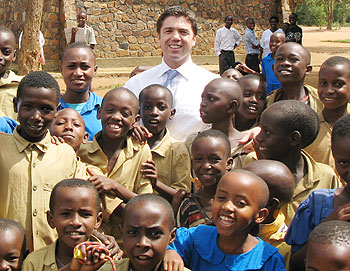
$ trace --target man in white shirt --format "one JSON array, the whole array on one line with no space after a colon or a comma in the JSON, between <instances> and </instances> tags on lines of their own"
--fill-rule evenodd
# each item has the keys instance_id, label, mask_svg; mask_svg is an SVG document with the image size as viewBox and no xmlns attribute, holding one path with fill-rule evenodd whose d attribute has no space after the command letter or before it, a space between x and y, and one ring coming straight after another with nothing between
<instances>
[{"instance_id":1,"label":"man in white shirt","mask_svg":"<svg viewBox=\"0 0 350 271\"><path fill-rule=\"evenodd\" d=\"M179 6L173 6L164 11L157 21L157 30L159 43L162 50L163 56L162 63L129 79L123 87L130 89L137 97L142 89L151 84L160 84L169 88L173 95L174 99L174 106L176 113L173 119L168 122L168 128L172 137L183 142L189 134L205 129L207 127L201 120L199 112L201 97L204 88L211 80L220 77L193 63L191 59L191 49L195 45L197 32L198 30L194 13L186 8Z\"/></svg>"},{"instance_id":2,"label":"man in white shirt","mask_svg":"<svg viewBox=\"0 0 350 271\"><path fill-rule=\"evenodd\" d=\"M242 38L240 34L239 34L237 30L231 27L233 23L233 17L229 15L225 17L224 23L225 21L225 26L217 30L214 45L215 55L219 56L219 60L220 74L221 76L228 68L233 68L235 61L234 49L241 44Z\"/></svg>"}]
</instances>

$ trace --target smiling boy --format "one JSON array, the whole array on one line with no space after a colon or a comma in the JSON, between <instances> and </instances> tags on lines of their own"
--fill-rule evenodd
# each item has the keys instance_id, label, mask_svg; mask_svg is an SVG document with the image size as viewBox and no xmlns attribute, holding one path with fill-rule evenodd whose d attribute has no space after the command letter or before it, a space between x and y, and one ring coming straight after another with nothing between
<instances>
[{"instance_id":1,"label":"smiling boy","mask_svg":"<svg viewBox=\"0 0 350 271\"><path fill-rule=\"evenodd\" d=\"M85 11L80 11L77 15L77 27L72 27L71 38L68 44L71 44L75 42L83 42L88 45L93 49L95 48L96 42L94 31L90 26L86 25L87 17L87 15ZM84 37L77 37L76 34L78 30L79 29L83 29L84 33Z\"/></svg>"},{"instance_id":2,"label":"smiling boy","mask_svg":"<svg viewBox=\"0 0 350 271\"><path fill-rule=\"evenodd\" d=\"M177 140L184 141L189 134L206 128L199 115L199 107L201 99L201 94L206 84L218 76L198 66L192 62L191 55L191 48L195 46L198 29L195 16L193 12L181 6L172 6L163 12L158 19L157 24L158 41L163 55L162 63L129 79L124 86L129 89L137 96L147 86L153 84L160 84L169 88L173 94L174 100L174 107L177 113L167 126L172 136ZM172 80L168 77L169 73L174 73Z\"/></svg>"}]
</instances>

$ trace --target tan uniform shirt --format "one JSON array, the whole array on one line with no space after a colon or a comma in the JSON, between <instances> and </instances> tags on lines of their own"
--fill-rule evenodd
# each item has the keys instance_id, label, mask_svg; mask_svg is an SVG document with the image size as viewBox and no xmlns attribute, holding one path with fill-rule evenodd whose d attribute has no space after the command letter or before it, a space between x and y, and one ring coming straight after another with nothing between
<instances>
[{"instance_id":1,"label":"tan uniform shirt","mask_svg":"<svg viewBox=\"0 0 350 271\"><path fill-rule=\"evenodd\" d=\"M55 184L64 179L74 177L77 161L75 152L69 145L65 144L55 145L51 143L51 137L49 133L39 142L33 143L26 140L18 134L17 127L13 134L8 134L0 133L0 178L1 182L0 197L0 217L12 219L18 222L25 228L27 243L27 247L31 250L40 248L53 242L56 238L56 232L49 227L46 217L46 211L49 210L49 200L52 189Z\"/></svg>"},{"instance_id":2,"label":"tan uniform shirt","mask_svg":"<svg viewBox=\"0 0 350 271\"><path fill-rule=\"evenodd\" d=\"M185 144L183 142L179 142L172 138L171 137L168 129L167 132L161 141L152 150L153 160L157 168L158 180L159 181L177 190L181 188L190 191L191 185L190 175L191 167L190 157Z\"/></svg>"},{"instance_id":3,"label":"tan uniform shirt","mask_svg":"<svg viewBox=\"0 0 350 271\"><path fill-rule=\"evenodd\" d=\"M7 70L4 77L0 78L0 109L3 113L6 116L15 120L17 120L17 113L14 112L13 98L16 97L17 89L19 83L23 77L24 76L19 76L10 70Z\"/></svg>"},{"instance_id":4,"label":"tan uniform shirt","mask_svg":"<svg viewBox=\"0 0 350 271\"><path fill-rule=\"evenodd\" d=\"M327 165L320 163L315 162L310 155L303 151L301 153L304 160L306 164L307 172L303 177L298 183L295 188L294 195L292 201L287 204L281 208L281 210L285 217L285 222L288 227L295 214L296 210L302 201L303 201L309 196L312 191L319 189L332 189L337 188L342 186L342 185L339 179L336 175L332 168ZM249 154L244 162L244 166L245 165L252 161L257 160L255 152Z\"/></svg>"},{"instance_id":5,"label":"tan uniform shirt","mask_svg":"<svg viewBox=\"0 0 350 271\"><path fill-rule=\"evenodd\" d=\"M326 164L330 166L336 173L335 162L332 154L331 145L331 141L332 127L324 118L322 111L318 114L320 119L320 130L318 136L312 144L305 148L305 151L317 162ZM348 103L346 114L350 114L350 106Z\"/></svg>"},{"instance_id":6,"label":"tan uniform shirt","mask_svg":"<svg viewBox=\"0 0 350 271\"><path fill-rule=\"evenodd\" d=\"M79 151L79 156L83 162L99 167L106 176L116 181L131 191L138 194L153 193L152 185L151 185L150 180L143 178L141 172L141 164L152 159L151 152L147 144L143 145L133 142L131 138L127 138L127 146L121 151L112 171L108 174L107 170L108 158L103 151L96 139L100 135L100 131L94 138L93 141L81 145ZM104 221L106 222L110 221L109 225L105 225L102 227L106 233L111 234L119 239L119 226L120 220L114 214L111 218L110 216L113 212L123 201L120 198L107 196L101 200L104 204Z\"/></svg>"},{"instance_id":7,"label":"tan uniform shirt","mask_svg":"<svg viewBox=\"0 0 350 271\"><path fill-rule=\"evenodd\" d=\"M323 105L318 96L318 94L317 89L316 89L309 85L304 85L304 87L308 90L309 96L309 104L312 109L316 112L318 113L322 111L323 109ZM267 96L267 100L266 107L268 107L275 102L278 102L276 101L276 97L281 91L281 89L277 89L279 90L275 90L271 95Z\"/></svg>"}]
</instances>

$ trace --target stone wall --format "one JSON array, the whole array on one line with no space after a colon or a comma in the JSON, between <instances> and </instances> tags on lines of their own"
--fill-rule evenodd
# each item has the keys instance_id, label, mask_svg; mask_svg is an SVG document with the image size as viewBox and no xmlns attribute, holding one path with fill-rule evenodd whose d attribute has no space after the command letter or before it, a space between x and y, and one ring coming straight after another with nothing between
<instances>
[{"instance_id":1,"label":"stone wall","mask_svg":"<svg viewBox=\"0 0 350 271\"><path fill-rule=\"evenodd\" d=\"M228 14L232 14L234 18L234 26L243 36L245 28L245 18L250 17L256 18L256 30L258 37L268 26L268 20L271 15L277 14L282 20L281 0L158 0L116 0L112 1L106 0L44 0L44 12L41 29L46 40L44 49L47 60L54 60L58 62L60 54L66 45L64 34L64 27L75 26L76 14L79 9L87 10L88 18L88 24L94 29L98 45L95 49L96 56L100 58L160 56L161 52L158 43L155 29L156 21L163 10L172 5L182 5L194 11L197 15L199 26L199 32L197 40L197 44L193 50L193 55L210 55L214 53L213 46L216 30L223 25L223 18ZM0 8L0 24L4 24L15 32L17 38L22 30L25 19L26 1L20 0L1 1ZM240 46L237 52L244 52L244 47Z\"/></svg>"}]
</instances>

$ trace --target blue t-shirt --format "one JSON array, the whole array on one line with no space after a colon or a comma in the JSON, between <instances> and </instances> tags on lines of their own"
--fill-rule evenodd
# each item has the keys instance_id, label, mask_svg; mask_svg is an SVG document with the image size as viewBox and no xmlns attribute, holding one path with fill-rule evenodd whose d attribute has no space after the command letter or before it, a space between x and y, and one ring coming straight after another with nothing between
<instances>
[{"instance_id":1,"label":"blue t-shirt","mask_svg":"<svg viewBox=\"0 0 350 271\"><path fill-rule=\"evenodd\" d=\"M273 67L272 67L274 63L274 59L272 57L272 53L267 54L262 60L262 73L265 75L266 79L267 86L266 89L266 93L268 94L272 91L280 88L281 86L281 84L277 79L273 71Z\"/></svg>"},{"instance_id":2,"label":"blue t-shirt","mask_svg":"<svg viewBox=\"0 0 350 271\"><path fill-rule=\"evenodd\" d=\"M334 193L336 189L320 189L312 192L307 199L300 204L293 219L290 224L285 238L286 243L292 246L291 251L296 252L306 244L310 233L317 226L334 211Z\"/></svg>"},{"instance_id":3,"label":"blue t-shirt","mask_svg":"<svg viewBox=\"0 0 350 271\"><path fill-rule=\"evenodd\" d=\"M92 141L95 134L99 132L102 128L101 120L97 119L97 113L98 109L101 105L103 99L94 93L93 92L89 92L89 99L81 110L80 114L84 120L85 124L85 131L89 133L89 141ZM66 102L61 98L60 101L61 104L60 109L70 108Z\"/></svg>"},{"instance_id":4,"label":"blue t-shirt","mask_svg":"<svg viewBox=\"0 0 350 271\"><path fill-rule=\"evenodd\" d=\"M177 251L184 261L186 267L194 271L198 270L203 271L215 271L236 270L234 271L257 270L285 270L283 256L279 254L278 249L272 246L258 238L259 242L253 249L246 253L237 255L225 254L217 247L217 241L218 233L216 227L204 225L198 225L200 226L189 228L182 228L177 229L177 235L175 241L167 248Z\"/></svg>"},{"instance_id":5,"label":"blue t-shirt","mask_svg":"<svg viewBox=\"0 0 350 271\"><path fill-rule=\"evenodd\" d=\"M12 134L15 128L18 124L16 121L12 119L5 116L4 117L0 117L0 131L5 133Z\"/></svg>"}]
</instances>

